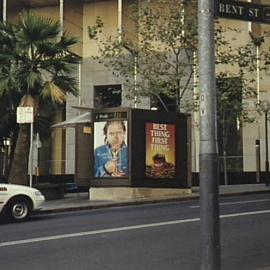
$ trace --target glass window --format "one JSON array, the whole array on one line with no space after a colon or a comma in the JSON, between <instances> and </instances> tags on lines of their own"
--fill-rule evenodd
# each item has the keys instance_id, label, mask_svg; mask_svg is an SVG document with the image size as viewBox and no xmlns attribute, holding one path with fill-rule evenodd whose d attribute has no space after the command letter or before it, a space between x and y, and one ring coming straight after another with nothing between
<instances>
[{"instance_id":1,"label":"glass window","mask_svg":"<svg viewBox=\"0 0 270 270\"><path fill-rule=\"evenodd\" d=\"M243 159L242 136L242 132L241 128L239 124L239 116L242 112L242 84L240 78L223 78L221 79L217 79L217 110L218 142L221 170L224 171L224 162L226 158L227 171L243 171Z\"/></svg>"},{"instance_id":2,"label":"glass window","mask_svg":"<svg viewBox=\"0 0 270 270\"><path fill-rule=\"evenodd\" d=\"M117 107L121 106L121 85L103 85L99 86L94 86L94 107L97 108L104 108Z\"/></svg>"},{"instance_id":3,"label":"glass window","mask_svg":"<svg viewBox=\"0 0 270 270\"><path fill-rule=\"evenodd\" d=\"M151 109L155 110L172 112L176 112L177 110L176 98L169 97L166 95L161 93L157 96L152 96L151 99Z\"/></svg>"}]
</instances>

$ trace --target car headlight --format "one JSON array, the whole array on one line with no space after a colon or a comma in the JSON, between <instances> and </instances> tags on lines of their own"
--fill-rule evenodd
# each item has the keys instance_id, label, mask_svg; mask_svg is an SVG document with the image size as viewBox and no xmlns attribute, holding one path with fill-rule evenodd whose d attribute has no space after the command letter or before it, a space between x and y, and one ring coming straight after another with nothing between
<instances>
[{"instance_id":1,"label":"car headlight","mask_svg":"<svg viewBox=\"0 0 270 270\"><path fill-rule=\"evenodd\" d=\"M39 191L35 191L35 195L38 196L43 196L41 192Z\"/></svg>"}]
</instances>

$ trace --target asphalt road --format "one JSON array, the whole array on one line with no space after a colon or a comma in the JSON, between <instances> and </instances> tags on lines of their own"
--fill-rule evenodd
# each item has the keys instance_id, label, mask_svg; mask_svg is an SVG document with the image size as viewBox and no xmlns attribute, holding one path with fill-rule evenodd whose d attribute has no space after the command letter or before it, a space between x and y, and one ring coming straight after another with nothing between
<instances>
[{"instance_id":1,"label":"asphalt road","mask_svg":"<svg viewBox=\"0 0 270 270\"><path fill-rule=\"evenodd\" d=\"M199 206L198 201L186 201L104 209L35 216L28 222L9 224L2 221L0 225L0 252L1 270L48 270L70 270L165 270L199 270L200 260ZM270 270L270 194L258 194L233 197L220 198L221 222L221 238L222 270Z\"/></svg>"}]
</instances>

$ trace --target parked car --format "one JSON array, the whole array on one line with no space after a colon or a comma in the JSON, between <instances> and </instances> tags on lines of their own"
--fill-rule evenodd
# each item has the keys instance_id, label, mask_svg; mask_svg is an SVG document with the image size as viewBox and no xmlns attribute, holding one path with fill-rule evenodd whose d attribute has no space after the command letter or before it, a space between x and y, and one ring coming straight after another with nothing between
<instances>
[{"instance_id":1,"label":"parked car","mask_svg":"<svg viewBox=\"0 0 270 270\"><path fill-rule=\"evenodd\" d=\"M37 189L21 185L8 184L4 184L0 183L0 213L3 217L8 219L12 221L21 221L25 220L35 211L40 210L45 200L45 198L39 190Z\"/></svg>"}]
</instances>

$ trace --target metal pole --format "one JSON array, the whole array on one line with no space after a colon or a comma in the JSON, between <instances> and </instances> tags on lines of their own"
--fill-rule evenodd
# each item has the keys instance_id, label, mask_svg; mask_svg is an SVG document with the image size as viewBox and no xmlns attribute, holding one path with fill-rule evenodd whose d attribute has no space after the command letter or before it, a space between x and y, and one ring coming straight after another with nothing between
<instances>
[{"instance_id":1,"label":"metal pole","mask_svg":"<svg viewBox=\"0 0 270 270\"><path fill-rule=\"evenodd\" d=\"M218 167L217 136L216 107L215 62L214 35L214 0L199 0L198 20L199 22L199 50L200 106L200 120L201 125L200 136L200 201L201 237L201 261L200 270L220 270L220 227L219 214L218 191L219 178Z\"/></svg>"},{"instance_id":2,"label":"metal pole","mask_svg":"<svg viewBox=\"0 0 270 270\"><path fill-rule=\"evenodd\" d=\"M81 81L82 77L82 74L81 76L82 68L82 63L83 62L79 61L78 68L78 86L79 90L78 101L78 106L81 106L82 104L82 98L81 100L82 92L82 88L81 90L82 86L81 88L82 82L81 84L82 80Z\"/></svg>"},{"instance_id":3,"label":"metal pole","mask_svg":"<svg viewBox=\"0 0 270 270\"><path fill-rule=\"evenodd\" d=\"M256 78L257 84L257 102L259 105L260 99L260 46L258 45L256 45L256 56L257 60L256 66L256 70L257 80Z\"/></svg>"},{"instance_id":4,"label":"metal pole","mask_svg":"<svg viewBox=\"0 0 270 270\"><path fill-rule=\"evenodd\" d=\"M3 11L2 16L3 18L3 22L6 22L7 14L7 0L3 0Z\"/></svg>"},{"instance_id":5,"label":"metal pole","mask_svg":"<svg viewBox=\"0 0 270 270\"><path fill-rule=\"evenodd\" d=\"M134 53L134 94L135 92L134 101L134 108L137 108L137 101L138 103L137 96L137 56L135 52Z\"/></svg>"},{"instance_id":6,"label":"metal pole","mask_svg":"<svg viewBox=\"0 0 270 270\"><path fill-rule=\"evenodd\" d=\"M194 166L195 172L198 172L199 170L199 153L198 155L199 149L199 130L198 126L199 122L200 112L196 109L197 110L193 110L193 116L194 130L193 134L194 140L193 146L194 152ZM194 94L194 102L195 106L198 106L199 104L199 95L198 78L197 65L197 61L198 57L196 52L194 52L193 57L194 74L193 78Z\"/></svg>"},{"instance_id":7,"label":"metal pole","mask_svg":"<svg viewBox=\"0 0 270 270\"><path fill-rule=\"evenodd\" d=\"M261 163L260 158L260 140L256 140L255 144L256 142L256 182L259 183L260 181L260 173L261 169L260 164Z\"/></svg>"},{"instance_id":8,"label":"metal pole","mask_svg":"<svg viewBox=\"0 0 270 270\"><path fill-rule=\"evenodd\" d=\"M119 42L123 41L122 40L122 0L118 0L118 27L119 35L118 39L119 37Z\"/></svg>"},{"instance_id":9,"label":"metal pole","mask_svg":"<svg viewBox=\"0 0 270 270\"><path fill-rule=\"evenodd\" d=\"M4 149L3 160L2 175L5 177L6 177L7 165L7 161L8 157L7 156L7 147L8 146L4 145Z\"/></svg>"},{"instance_id":10,"label":"metal pole","mask_svg":"<svg viewBox=\"0 0 270 270\"><path fill-rule=\"evenodd\" d=\"M59 17L60 25L61 29L59 34L61 38L63 36L64 26L64 0L60 0L59 3Z\"/></svg>"},{"instance_id":11,"label":"metal pole","mask_svg":"<svg viewBox=\"0 0 270 270\"><path fill-rule=\"evenodd\" d=\"M30 142L29 157L30 155L29 160L29 186L32 187L32 183L33 183L32 179L33 173L33 122L31 122L30 125Z\"/></svg>"},{"instance_id":12,"label":"metal pole","mask_svg":"<svg viewBox=\"0 0 270 270\"><path fill-rule=\"evenodd\" d=\"M266 155L265 166L265 170L267 174L269 173L269 165L268 150L268 118L267 120L268 115L268 111L265 111L265 149ZM267 178L269 176L267 175L266 175Z\"/></svg>"}]
</instances>

